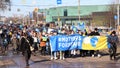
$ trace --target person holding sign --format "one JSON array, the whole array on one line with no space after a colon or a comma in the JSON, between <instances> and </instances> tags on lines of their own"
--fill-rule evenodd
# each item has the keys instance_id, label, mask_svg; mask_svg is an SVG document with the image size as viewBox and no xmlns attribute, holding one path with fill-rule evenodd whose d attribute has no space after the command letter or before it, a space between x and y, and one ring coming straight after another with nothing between
<instances>
[{"instance_id":1,"label":"person holding sign","mask_svg":"<svg viewBox=\"0 0 120 68\"><path fill-rule=\"evenodd\" d=\"M57 51L52 51L52 48L51 50L51 60L55 59L56 61L57 59ZM51 30L51 35L50 33L49 38L53 36L56 36L58 34L56 32L52 32ZM50 47L52 47L52 44L50 44ZM52 42L51 40L50 43Z\"/></svg>"}]
</instances>

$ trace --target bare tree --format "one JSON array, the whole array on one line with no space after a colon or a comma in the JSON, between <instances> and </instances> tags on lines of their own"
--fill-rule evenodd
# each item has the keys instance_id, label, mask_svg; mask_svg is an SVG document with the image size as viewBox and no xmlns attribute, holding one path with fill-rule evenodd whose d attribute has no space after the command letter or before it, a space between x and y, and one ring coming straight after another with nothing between
<instances>
[{"instance_id":1,"label":"bare tree","mask_svg":"<svg viewBox=\"0 0 120 68\"><path fill-rule=\"evenodd\" d=\"M0 0L0 10L4 11L6 9L9 7L9 9L11 5L11 1L9 0Z\"/></svg>"}]
</instances>

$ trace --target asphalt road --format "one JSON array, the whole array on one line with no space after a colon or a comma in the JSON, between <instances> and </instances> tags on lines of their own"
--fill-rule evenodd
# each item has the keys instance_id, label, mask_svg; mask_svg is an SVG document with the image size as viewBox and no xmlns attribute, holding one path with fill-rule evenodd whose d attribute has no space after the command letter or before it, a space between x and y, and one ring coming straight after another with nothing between
<instances>
[{"instance_id":1,"label":"asphalt road","mask_svg":"<svg viewBox=\"0 0 120 68\"><path fill-rule=\"evenodd\" d=\"M12 51L8 51L8 52L5 56L1 55L0 58L0 68L120 68L120 48L118 45L117 56L117 61L112 61L109 59L108 50L101 50L102 54L103 53L101 58L95 57L79 57L71 58L67 58L64 60L56 59L58 60L50 60L50 56L49 55L45 56L42 56L38 54L39 55L33 56L33 54L30 60L30 66L28 67L26 67L25 61L23 56L21 54L17 55L18 54L12 54Z\"/></svg>"}]
</instances>

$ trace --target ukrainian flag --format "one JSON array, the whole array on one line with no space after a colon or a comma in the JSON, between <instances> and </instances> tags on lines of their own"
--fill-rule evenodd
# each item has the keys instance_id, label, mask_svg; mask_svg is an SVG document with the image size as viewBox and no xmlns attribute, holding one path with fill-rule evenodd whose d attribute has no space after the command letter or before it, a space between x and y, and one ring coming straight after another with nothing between
<instances>
[{"instance_id":1,"label":"ukrainian flag","mask_svg":"<svg viewBox=\"0 0 120 68\"><path fill-rule=\"evenodd\" d=\"M107 49L108 47L107 37L105 36L85 36L83 40L82 47L83 50L96 50Z\"/></svg>"}]
</instances>

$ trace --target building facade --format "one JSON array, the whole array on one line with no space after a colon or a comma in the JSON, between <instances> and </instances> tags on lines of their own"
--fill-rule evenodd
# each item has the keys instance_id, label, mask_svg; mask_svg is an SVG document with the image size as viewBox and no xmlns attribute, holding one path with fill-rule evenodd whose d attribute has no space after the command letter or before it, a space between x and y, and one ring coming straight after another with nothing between
<instances>
[{"instance_id":1,"label":"building facade","mask_svg":"<svg viewBox=\"0 0 120 68\"><path fill-rule=\"evenodd\" d=\"M41 15L43 16L45 21L47 22L51 22L53 21L59 25L67 24L74 25L72 24L77 25L78 22L83 22L87 25L90 26L103 26L114 27L115 25L114 15L110 10L110 6L108 5L82 5L84 6L80 6L80 21L79 20L79 15L78 6L71 6L55 7L47 9L39 9L38 12L39 14L43 14Z\"/></svg>"}]
</instances>

